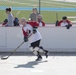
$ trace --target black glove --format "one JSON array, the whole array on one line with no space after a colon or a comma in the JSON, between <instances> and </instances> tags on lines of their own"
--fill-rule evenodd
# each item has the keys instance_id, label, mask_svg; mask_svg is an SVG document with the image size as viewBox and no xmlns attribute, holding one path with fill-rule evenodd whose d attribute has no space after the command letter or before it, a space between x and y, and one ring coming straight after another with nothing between
<instances>
[{"instance_id":1,"label":"black glove","mask_svg":"<svg viewBox=\"0 0 76 75\"><path fill-rule=\"evenodd\" d=\"M31 30L29 30L29 35L31 32Z\"/></svg>"},{"instance_id":2,"label":"black glove","mask_svg":"<svg viewBox=\"0 0 76 75\"><path fill-rule=\"evenodd\" d=\"M33 32L34 34L38 31L37 30L36 31L37 27L33 27Z\"/></svg>"},{"instance_id":3,"label":"black glove","mask_svg":"<svg viewBox=\"0 0 76 75\"><path fill-rule=\"evenodd\" d=\"M24 37L24 41L27 42L28 40L28 38L26 37Z\"/></svg>"},{"instance_id":4,"label":"black glove","mask_svg":"<svg viewBox=\"0 0 76 75\"><path fill-rule=\"evenodd\" d=\"M65 28L69 29L71 29L69 28L73 25L69 24L65 26L67 27Z\"/></svg>"}]
</instances>

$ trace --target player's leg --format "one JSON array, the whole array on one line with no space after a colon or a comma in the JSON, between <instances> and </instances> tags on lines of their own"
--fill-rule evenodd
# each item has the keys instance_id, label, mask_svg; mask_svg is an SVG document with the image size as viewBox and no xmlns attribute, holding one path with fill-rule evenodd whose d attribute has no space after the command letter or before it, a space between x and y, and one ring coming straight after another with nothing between
<instances>
[{"instance_id":1,"label":"player's leg","mask_svg":"<svg viewBox=\"0 0 76 75\"><path fill-rule=\"evenodd\" d=\"M39 53L44 53L47 59L48 55L48 51L46 50L41 46L40 45L41 40L38 40L38 42L37 40L35 44L37 45L36 49L38 49Z\"/></svg>"},{"instance_id":2,"label":"player's leg","mask_svg":"<svg viewBox=\"0 0 76 75\"><path fill-rule=\"evenodd\" d=\"M41 46L39 48L41 49L39 50L40 52L45 54L46 58L48 58L48 51L46 50Z\"/></svg>"},{"instance_id":3,"label":"player's leg","mask_svg":"<svg viewBox=\"0 0 76 75\"><path fill-rule=\"evenodd\" d=\"M44 53L47 59L48 55L48 51L42 48L44 47L40 46L40 41L42 40L39 40L31 44L31 45L34 49L33 48L34 52L38 52L40 53L38 54L43 53ZM35 54L36 53L34 53L34 54Z\"/></svg>"},{"instance_id":4,"label":"player's leg","mask_svg":"<svg viewBox=\"0 0 76 75\"><path fill-rule=\"evenodd\" d=\"M41 61L42 59L42 57L38 51L38 49L36 52L36 48L30 47L30 49L34 54L34 55L38 56L37 57L36 61Z\"/></svg>"},{"instance_id":5,"label":"player's leg","mask_svg":"<svg viewBox=\"0 0 76 75\"><path fill-rule=\"evenodd\" d=\"M38 61L42 60L42 56L40 55L39 48L39 44L40 40L37 41L32 43L31 44L30 50L37 56L37 57L36 61Z\"/></svg>"},{"instance_id":6,"label":"player's leg","mask_svg":"<svg viewBox=\"0 0 76 75\"><path fill-rule=\"evenodd\" d=\"M44 53L47 59L48 57L48 51L42 48L44 47L41 46L39 47L35 47L36 51L37 49L39 53Z\"/></svg>"}]
</instances>

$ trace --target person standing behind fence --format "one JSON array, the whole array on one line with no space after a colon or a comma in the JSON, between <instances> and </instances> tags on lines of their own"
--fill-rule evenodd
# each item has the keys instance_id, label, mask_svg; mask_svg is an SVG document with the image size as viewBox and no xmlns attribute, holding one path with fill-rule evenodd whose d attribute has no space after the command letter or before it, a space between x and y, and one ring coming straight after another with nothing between
<instances>
[{"instance_id":1,"label":"person standing behind fence","mask_svg":"<svg viewBox=\"0 0 76 75\"><path fill-rule=\"evenodd\" d=\"M45 24L43 20L42 19L42 15L38 15L38 22L40 27L45 26Z\"/></svg>"},{"instance_id":2,"label":"person standing behind fence","mask_svg":"<svg viewBox=\"0 0 76 75\"><path fill-rule=\"evenodd\" d=\"M8 16L7 19L8 22L7 22L6 26L14 26L14 25L13 21L14 23L14 18L11 12L13 10L9 7L5 9L6 12Z\"/></svg>"},{"instance_id":3,"label":"person standing behind fence","mask_svg":"<svg viewBox=\"0 0 76 75\"><path fill-rule=\"evenodd\" d=\"M72 25L71 21L66 18L68 17L64 16L61 18L63 19L58 22L58 26L66 27L67 29L71 29L70 28Z\"/></svg>"},{"instance_id":4,"label":"person standing behind fence","mask_svg":"<svg viewBox=\"0 0 76 75\"><path fill-rule=\"evenodd\" d=\"M29 19L29 21L36 21L37 23L39 13L37 12L37 8L33 8L33 10L31 11L34 11L30 14Z\"/></svg>"}]
</instances>

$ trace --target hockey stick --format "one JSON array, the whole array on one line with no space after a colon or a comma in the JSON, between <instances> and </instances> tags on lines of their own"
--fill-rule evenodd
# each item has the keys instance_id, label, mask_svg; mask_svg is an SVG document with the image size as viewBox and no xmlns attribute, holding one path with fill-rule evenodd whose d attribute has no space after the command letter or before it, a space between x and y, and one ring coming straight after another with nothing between
<instances>
[{"instance_id":1,"label":"hockey stick","mask_svg":"<svg viewBox=\"0 0 76 75\"><path fill-rule=\"evenodd\" d=\"M5 57L1 57L2 60L8 59L9 57L17 51L24 42L24 40L16 49L7 56Z\"/></svg>"},{"instance_id":2,"label":"hockey stick","mask_svg":"<svg viewBox=\"0 0 76 75\"><path fill-rule=\"evenodd\" d=\"M21 13L20 12L19 10L16 14L16 17L19 17L17 16Z\"/></svg>"},{"instance_id":3,"label":"hockey stick","mask_svg":"<svg viewBox=\"0 0 76 75\"><path fill-rule=\"evenodd\" d=\"M8 59L11 55L15 53L25 41L23 41L16 49L7 56L5 57L1 57L2 60ZM28 38L33 34L33 33L29 35Z\"/></svg>"},{"instance_id":4,"label":"hockey stick","mask_svg":"<svg viewBox=\"0 0 76 75\"><path fill-rule=\"evenodd\" d=\"M58 13L56 13L56 22L55 26L58 26L58 21L59 23L58 18Z\"/></svg>"}]
</instances>

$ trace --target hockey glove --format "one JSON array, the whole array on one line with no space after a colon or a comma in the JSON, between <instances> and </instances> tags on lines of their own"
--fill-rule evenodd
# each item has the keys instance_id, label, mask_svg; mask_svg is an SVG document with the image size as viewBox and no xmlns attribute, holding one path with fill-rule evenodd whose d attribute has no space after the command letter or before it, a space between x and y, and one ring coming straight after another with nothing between
<instances>
[{"instance_id":1,"label":"hockey glove","mask_svg":"<svg viewBox=\"0 0 76 75\"><path fill-rule=\"evenodd\" d=\"M37 27L33 27L33 32L34 34L38 31L37 30L36 31Z\"/></svg>"},{"instance_id":2,"label":"hockey glove","mask_svg":"<svg viewBox=\"0 0 76 75\"><path fill-rule=\"evenodd\" d=\"M73 25L69 24L65 26L67 27L65 28L69 29L71 29L69 28Z\"/></svg>"},{"instance_id":3,"label":"hockey glove","mask_svg":"<svg viewBox=\"0 0 76 75\"><path fill-rule=\"evenodd\" d=\"M24 42L27 42L28 40L28 38L26 37L24 37Z\"/></svg>"}]
</instances>

